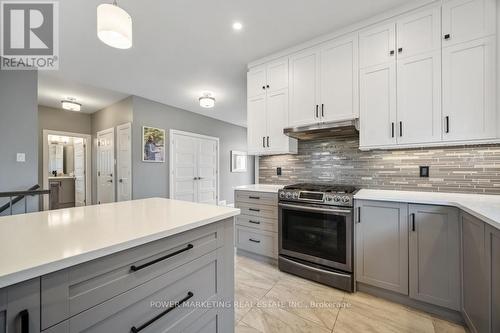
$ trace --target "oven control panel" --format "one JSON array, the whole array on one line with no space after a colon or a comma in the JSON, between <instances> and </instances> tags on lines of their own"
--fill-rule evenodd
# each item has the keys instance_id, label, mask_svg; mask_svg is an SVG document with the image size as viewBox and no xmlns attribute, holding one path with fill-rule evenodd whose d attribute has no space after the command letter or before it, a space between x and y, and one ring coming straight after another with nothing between
<instances>
[{"instance_id":1,"label":"oven control panel","mask_svg":"<svg viewBox=\"0 0 500 333\"><path fill-rule=\"evenodd\" d=\"M347 194L343 193L333 193L315 192L307 191L293 190L281 189L278 195L280 201L286 201L305 202L323 204L337 206L347 206L349 207L353 205L352 195Z\"/></svg>"}]
</instances>

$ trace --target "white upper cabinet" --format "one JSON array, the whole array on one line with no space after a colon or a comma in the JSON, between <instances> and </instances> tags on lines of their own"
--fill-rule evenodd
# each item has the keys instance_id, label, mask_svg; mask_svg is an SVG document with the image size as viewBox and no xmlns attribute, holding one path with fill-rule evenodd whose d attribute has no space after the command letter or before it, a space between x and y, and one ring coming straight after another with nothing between
<instances>
[{"instance_id":1,"label":"white upper cabinet","mask_svg":"<svg viewBox=\"0 0 500 333\"><path fill-rule=\"evenodd\" d=\"M424 53L432 52L441 49L441 11L439 7L435 7L430 9L410 14L399 19L396 24L397 28L397 45L398 59L415 56Z\"/></svg>"},{"instance_id":2,"label":"white upper cabinet","mask_svg":"<svg viewBox=\"0 0 500 333\"><path fill-rule=\"evenodd\" d=\"M364 68L376 65L387 63L395 60L395 55L396 43L395 38L396 36L394 23L389 23L366 30L359 33L359 58L360 68Z\"/></svg>"},{"instance_id":3,"label":"white upper cabinet","mask_svg":"<svg viewBox=\"0 0 500 333\"><path fill-rule=\"evenodd\" d=\"M468 140L491 139L496 137L496 120L497 115L496 106L496 43L495 36L456 45L443 49L443 103L444 141L463 141Z\"/></svg>"},{"instance_id":4,"label":"white upper cabinet","mask_svg":"<svg viewBox=\"0 0 500 333\"><path fill-rule=\"evenodd\" d=\"M320 83L319 104L321 103L320 110L321 122L338 121L357 118L359 114L358 61L358 54L357 39L355 35L347 38L332 41L325 44L321 47L320 54L320 73L319 71Z\"/></svg>"},{"instance_id":5,"label":"white upper cabinet","mask_svg":"<svg viewBox=\"0 0 500 333\"><path fill-rule=\"evenodd\" d=\"M247 126L248 150L249 154L257 155L297 153L297 141L283 134L283 129L287 127L288 123L288 59L283 59L268 64L251 69L247 74L249 97L247 101ZM251 96L250 90L255 96Z\"/></svg>"},{"instance_id":6,"label":"white upper cabinet","mask_svg":"<svg viewBox=\"0 0 500 333\"><path fill-rule=\"evenodd\" d=\"M456 44L465 42L495 34L496 24L496 0L448 0L443 3L442 12L443 23L442 23L443 47L451 46Z\"/></svg>"},{"instance_id":7,"label":"white upper cabinet","mask_svg":"<svg viewBox=\"0 0 500 333\"><path fill-rule=\"evenodd\" d=\"M319 82L318 72L319 64L318 49L314 49L294 55L290 57L290 98L289 121L289 127L301 126L317 122L319 122L319 106L317 102L318 98L317 94Z\"/></svg>"}]
</instances>

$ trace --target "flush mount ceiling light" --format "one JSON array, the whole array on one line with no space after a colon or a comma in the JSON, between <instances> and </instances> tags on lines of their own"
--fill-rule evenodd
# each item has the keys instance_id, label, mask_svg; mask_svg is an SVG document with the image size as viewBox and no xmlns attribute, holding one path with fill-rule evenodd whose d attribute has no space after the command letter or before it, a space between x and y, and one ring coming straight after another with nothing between
<instances>
[{"instance_id":1,"label":"flush mount ceiling light","mask_svg":"<svg viewBox=\"0 0 500 333\"><path fill-rule=\"evenodd\" d=\"M238 31L242 30L243 26L241 22L234 22L232 26L233 28L233 30Z\"/></svg>"},{"instance_id":2,"label":"flush mount ceiling light","mask_svg":"<svg viewBox=\"0 0 500 333\"><path fill-rule=\"evenodd\" d=\"M77 112L81 111L82 104L76 102L76 99L72 98L67 98L66 100L62 100L61 102L62 106L63 109L71 111L77 111Z\"/></svg>"},{"instance_id":3,"label":"flush mount ceiling light","mask_svg":"<svg viewBox=\"0 0 500 333\"><path fill-rule=\"evenodd\" d=\"M200 106L204 108L213 108L215 105L215 99L212 92L203 92L201 97L199 99Z\"/></svg>"},{"instance_id":4,"label":"flush mount ceiling light","mask_svg":"<svg viewBox=\"0 0 500 333\"><path fill-rule=\"evenodd\" d=\"M116 0L111 4L102 4L97 7L97 30L98 38L104 43L112 47L120 49L127 49L132 47L132 20L129 14L123 9L118 6Z\"/></svg>"}]
</instances>

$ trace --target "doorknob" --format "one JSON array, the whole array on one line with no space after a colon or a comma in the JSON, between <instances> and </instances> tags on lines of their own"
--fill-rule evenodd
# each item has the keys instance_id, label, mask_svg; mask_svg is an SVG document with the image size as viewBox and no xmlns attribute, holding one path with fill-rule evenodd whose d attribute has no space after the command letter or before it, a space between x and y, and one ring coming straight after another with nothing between
<instances>
[{"instance_id":1,"label":"doorknob","mask_svg":"<svg viewBox=\"0 0 500 333\"><path fill-rule=\"evenodd\" d=\"M106 182L110 183L113 183L113 180L109 180Z\"/></svg>"},{"instance_id":2,"label":"doorknob","mask_svg":"<svg viewBox=\"0 0 500 333\"><path fill-rule=\"evenodd\" d=\"M123 179L119 179L119 182L122 183L123 183Z\"/></svg>"}]
</instances>

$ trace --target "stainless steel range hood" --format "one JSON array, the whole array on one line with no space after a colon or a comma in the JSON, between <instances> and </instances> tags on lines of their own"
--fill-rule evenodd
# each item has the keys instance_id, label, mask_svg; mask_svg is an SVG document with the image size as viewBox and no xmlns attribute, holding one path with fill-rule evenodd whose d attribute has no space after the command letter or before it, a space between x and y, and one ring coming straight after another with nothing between
<instances>
[{"instance_id":1,"label":"stainless steel range hood","mask_svg":"<svg viewBox=\"0 0 500 333\"><path fill-rule=\"evenodd\" d=\"M323 138L339 138L357 136L359 127L359 119L353 119L353 120L329 122L327 123L321 123L300 127L284 128L284 135L301 140L311 140Z\"/></svg>"}]
</instances>

